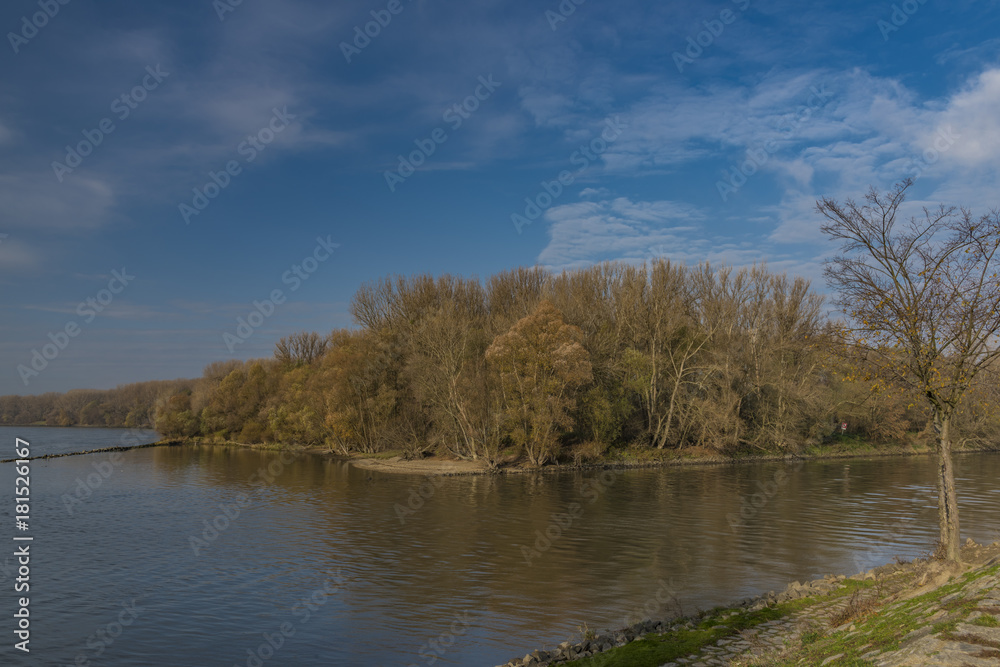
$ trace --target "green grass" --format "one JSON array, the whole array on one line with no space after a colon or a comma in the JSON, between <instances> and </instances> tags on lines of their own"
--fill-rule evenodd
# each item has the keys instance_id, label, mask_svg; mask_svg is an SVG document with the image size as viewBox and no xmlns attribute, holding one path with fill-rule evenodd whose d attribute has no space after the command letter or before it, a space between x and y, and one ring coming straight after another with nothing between
<instances>
[{"instance_id":1,"label":"green grass","mask_svg":"<svg viewBox=\"0 0 1000 667\"><path fill-rule=\"evenodd\" d=\"M900 640L909 633L927 625L923 609L939 607L949 612L949 618L933 624L932 634L949 633L978 606L981 597L960 598L941 605L940 600L963 589L969 583L981 577L991 575L1000 571L1000 565L988 569L966 574L957 580L920 596L910 599L895 609L883 608L868 617L853 621L857 632L841 631L823 639L806 642L803 635L803 646L794 659L778 663L782 667L799 664L803 658L806 664L817 664L830 655L845 654L836 665L865 665L874 663L861 659L861 655L876 649L883 652L897 650Z\"/></svg>"},{"instance_id":2,"label":"green grass","mask_svg":"<svg viewBox=\"0 0 1000 667\"><path fill-rule=\"evenodd\" d=\"M681 629L661 634L650 633L641 639L596 655L564 663L568 667L608 667L622 665L641 667L657 667L666 662L695 653L721 639L732 636L768 621L780 619L804 608L848 594L858 589L869 588L873 583L847 580L841 583L841 588L829 594L809 597L782 603L756 611L743 610L728 616L733 610L722 608L710 610L697 619L691 619L697 624L691 629Z\"/></svg>"},{"instance_id":3,"label":"green grass","mask_svg":"<svg viewBox=\"0 0 1000 667\"><path fill-rule=\"evenodd\" d=\"M801 641L804 645L808 645L813 643L817 641L823 637L823 634L818 631L813 630L805 632L801 636Z\"/></svg>"},{"instance_id":4,"label":"green grass","mask_svg":"<svg viewBox=\"0 0 1000 667\"><path fill-rule=\"evenodd\" d=\"M615 665L629 665L637 667L655 667L671 660L691 654L726 637L737 634L740 630L750 628L770 620L780 618L784 615L779 608L768 608L755 612L746 612L724 620L714 616L698 623L694 629L682 629L662 634L648 634L644 638L593 656L565 663L569 667L603 667ZM725 626L718 629L711 629L715 626Z\"/></svg>"},{"instance_id":5,"label":"green grass","mask_svg":"<svg viewBox=\"0 0 1000 667\"><path fill-rule=\"evenodd\" d=\"M997 620L996 617L989 615L984 615L973 620L972 624L984 627L1000 627L1000 621Z\"/></svg>"},{"instance_id":6,"label":"green grass","mask_svg":"<svg viewBox=\"0 0 1000 667\"><path fill-rule=\"evenodd\" d=\"M926 446L913 444L913 439L909 436L901 442L875 444L856 434L837 434L826 439L823 443L809 446L802 451L803 455L810 457L820 457L852 455L862 456L869 455L910 454L930 451Z\"/></svg>"},{"instance_id":7,"label":"green grass","mask_svg":"<svg viewBox=\"0 0 1000 667\"><path fill-rule=\"evenodd\" d=\"M861 656L873 650L884 652L898 649L901 639L912 631L927 626L926 611L940 608L948 612L948 617L932 625L932 633L949 633L979 605L982 596L976 595L941 603L942 598L962 591L969 583L981 577L996 575L1000 570L998 566L969 573L932 591L908 600L894 608L882 607L850 622L856 627L853 633L845 630L834 632L821 628L810 629L801 636L801 646L793 657L772 662L777 667L789 667L802 664L818 664L829 656L843 654L835 665L853 667L871 667L876 663ZM881 591L873 581L844 580L838 589L826 595L808 597L783 603L757 611L736 610L717 608L690 620L695 624L693 628L676 630L661 634L648 634L644 638L593 656L565 663L569 667L609 667L623 665L639 667L654 667L679 658L698 653L705 647L771 620L779 619L806 608L865 590L875 594ZM972 622L989 627L1000 627L1000 622L993 616L984 615ZM907 586L911 583L907 574L902 583Z\"/></svg>"}]
</instances>

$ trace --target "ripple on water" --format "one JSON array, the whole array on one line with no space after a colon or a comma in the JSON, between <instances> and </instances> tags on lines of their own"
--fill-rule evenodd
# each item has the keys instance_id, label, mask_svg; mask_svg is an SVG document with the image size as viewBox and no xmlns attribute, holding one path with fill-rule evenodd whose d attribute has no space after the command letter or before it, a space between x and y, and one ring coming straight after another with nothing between
<instances>
[{"instance_id":1,"label":"ripple on water","mask_svg":"<svg viewBox=\"0 0 1000 667\"><path fill-rule=\"evenodd\" d=\"M271 664L421 664L419 650L467 612L473 626L456 638L441 662L493 665L520 652L568 639L585 622L592 628L618 627L635 609L662 609L654 596L664 584L689 611L829 573L848 573L927 550L935 539L934 461L920 457L809 464L788 469L786 482L752 504L761 487L774 480L780 464L619 472L596 496L584 494L584 483L596 473L446 478L422 506L400 522L395 507L405 506L420 478L364 473L338 463L306 457L292 463L270 484L261 489L249 483L255 472L275 459L274 453L206 448L157 448L124 453L122 465L69 515L61 498L92 470L93 457L57 458L34 467L38 531L38 644L54 660L70 664L96 630L115 620L123 602L137 595L145 611L99 659L107 665L149 664L168 654L174 664L245 664L246 650L289 621L296 633ZM958 456L963 533L980 541L995 539L1000 455ZM190 541L243 493L252 501L196 555ZM532 549L547 528L558 535L526 563L522 547ZM549 528L575 502L583 515L558 531ZM319 591L319 602L304 621L301 602ZM344 583L328 596L321 589L338 571Z\"/></svg>"}]
</instances>

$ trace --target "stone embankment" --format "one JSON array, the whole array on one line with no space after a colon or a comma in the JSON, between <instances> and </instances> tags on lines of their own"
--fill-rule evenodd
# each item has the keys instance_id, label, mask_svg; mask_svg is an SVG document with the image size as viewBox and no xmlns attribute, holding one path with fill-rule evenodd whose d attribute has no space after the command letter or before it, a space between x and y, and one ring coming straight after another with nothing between
<instances>
[{"instance_id":1,"label":"stone embankment","mask_svg":"<svg viewBox=\"0 0 1000 667\"><path fill-rule=\"evenodd\" d=\"M962 552L963 566L927 559L889 564L851 577L832 576L806 583L793 582L784 591L747 599L729 607L703 612L695 616L643 621L627 628L600 634L589 633L579 641L565 642L550 650L537 650L504 663L501 667L540 667L559 664L568 667L605 667L613 665L664 667L844 665L882 667L926 666L955 667L1000 665L1000 541L986 547L969 541Z\"/></svg>"}]
</instances>

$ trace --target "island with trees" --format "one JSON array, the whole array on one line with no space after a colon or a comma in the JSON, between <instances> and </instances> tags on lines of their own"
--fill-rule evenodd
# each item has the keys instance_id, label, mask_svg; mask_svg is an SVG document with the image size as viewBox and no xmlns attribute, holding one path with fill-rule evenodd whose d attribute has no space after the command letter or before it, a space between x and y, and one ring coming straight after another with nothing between
<instances>
[{"instance_id":1,"label":"island with trees","mask_svg":"<svg viewBox=\"0 0 1000 667\"><path fill-rule=\"evenodd\" d=\"M474 462L484 471L515 465L532 468L552 464L627 464L840 454L938 452L942 544L951 559L958 554L958 522L951 458L952 449L992 449L1000 432L996 362L1000 324L1000 283L995 252L1000 244L998 213L976 217L967 211L943 207L906 220L896 218L910 183L906 180L887 193L869 192L864 202L821 200L817 210L828 220L823 231L842 243L843 253L827 262L827 277L836 294L832 310L806 280L770 271L764 264L741 268L703 264L692 267L658 258L640 265L611 262L553 274L540 267L512 269L486 278L422 275L389 277L361 286L349 306L357 326L328 333L300 332L279 340L271 359L216 361L199 378L132 384L110 390L0 397L0 423L153 427L168 438L325 449L349 456L437 457Z\"/></svg>"}]
</instances>

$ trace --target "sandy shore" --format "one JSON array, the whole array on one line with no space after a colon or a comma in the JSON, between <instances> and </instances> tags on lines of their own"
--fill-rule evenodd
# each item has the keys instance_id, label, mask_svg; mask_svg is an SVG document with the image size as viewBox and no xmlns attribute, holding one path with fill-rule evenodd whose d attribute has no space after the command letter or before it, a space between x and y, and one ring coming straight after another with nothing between
<instances>
[{"instance_id":1,"label":"sandy shore","mask_svg":"<svg viewBox=\"0 0 1000 667\"><path fill-rule=\"evenodd\" d=\"M894 457L933 456L933 451L914 452L888 451L880 454L872 453L845 454L840 452L823 455L763 455L758 457L730 458L719 456L663 459L659 461L623 461L617 460L595 461L578 465L568 464L548 464L540 468L517 465L502 465L498 468L490 469L483 462L449 459L433 456L422 459L407 460L399 456L388 458L373 458L360 455L342 456L325 450L316 452L346 460L358 468L386 473L432 475L510 474L529 473L553 473L572 470L633 469L697 466L742 465L754 463L835 460L858 460ZM956 455L997 451L996 448L955 451Z\"/></svg>"},{"instance_id":2,"label":"sandy shore","mask_svg":"<svg viewBox=\"0 0 1000 667\"><path fill-rule=\"evenodd\" d=\"M934 456L935 451L928 449L922 451L899 448L888 448L880 452L865 451L856 453L837 451L821 454L763 454L756 456L732 458L716 454L704 455L677 456L655 460L624 461L620 460L596 460L579 464L548 464L539 468L531 467L515 462L507 462L492 470L483 462L431 456L420 459L406 459L401 456L379 457L357 453L345 455L325 447L288 448L299 453L316 455L344 461L360 469L392 474L415 475L442 475L446 476L488 474L554 473L572 470L639 469L687 466L704 466L737 465L754 463L823 460L857 460L905 456ZM165 440L153 445L184 444L237 447L258 450L279 451L286 448L272 444L250 444L231 441L214 441L193 438L184 440ZM955 455L999 450L996 446L955 449Z\"/></svg>"},{"instance_id":3,"label":"sandy shore","mask_svg":"<svg viewBox=\"0 0 1000 667\"><path fill-rule=\"evenodd\" d=\"M434 475L453 475L482 474L488 472L487 468L482 462L431 458L416 460L405 460L401 457L397 456L387 459L363 458L352 458L348 459L353 466L366 470L403 474Z\"/></svg>"}]
</instances>

